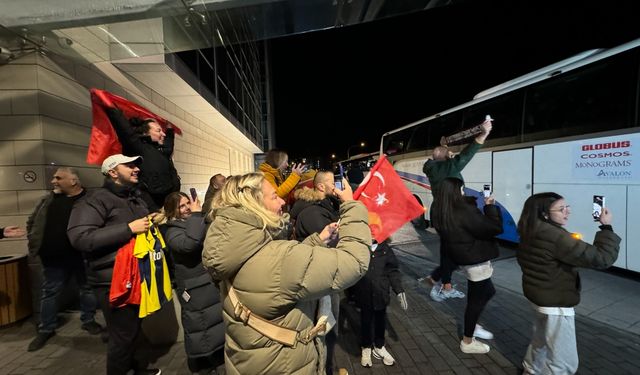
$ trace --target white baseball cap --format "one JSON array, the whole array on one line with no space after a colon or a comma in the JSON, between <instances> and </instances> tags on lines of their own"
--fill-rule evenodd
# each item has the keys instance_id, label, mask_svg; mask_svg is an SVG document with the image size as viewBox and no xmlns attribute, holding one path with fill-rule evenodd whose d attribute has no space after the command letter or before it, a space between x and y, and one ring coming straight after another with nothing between
<instances>
[{"instance_id":1,"label":"white baseball cap","mask_svg":"<svg viewBox=\"0 0 640 375\"><path fill-rule=\"evenodd\" d=\"M132 162L137 161L137 160L142 161L142 156L125 156L121 154L115 154L108 157L103 161L101 169L102 174L107 175L108 171L114 169L117 165L124 164Z\"/></svg>"}]
</instances>

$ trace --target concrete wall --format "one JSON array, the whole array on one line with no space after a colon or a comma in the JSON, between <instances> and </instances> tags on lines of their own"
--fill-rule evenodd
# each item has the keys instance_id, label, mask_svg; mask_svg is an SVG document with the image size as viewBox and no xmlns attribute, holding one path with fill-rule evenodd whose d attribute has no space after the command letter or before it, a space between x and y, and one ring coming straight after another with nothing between
<instances>
[{"instance_id":1,"label":"concrete wall","mask_svg":"<svg viewBox=\"0 0 640 375\"><path fill-rule=\"evenodd\" d=\"M174 158L175 165L181 177L184 192L193 186L204 196L211 175L221 173L226 175L244 173L253 170L253 155L251 150L243 150L210 125L193 116L182 108L126 73L120 71L109 63L99 63L100 69L95 65L85 65L57 56L44 56L34 53L0 67L0 227L13 224L23 226L38 200L50 189L49 181L57 166L73 166L79 169L83 183L87 187L101 186L102 178L97 167L86 164L85 160L91 128L91 109L88 89L94 87L104 89L134 101L173 122L183 130L184 136L176 138ZM0 255L26 253L26 240L5 240L0 241ZM111 65L105 70L105 64Z\"/></svg>"}]
</instances>

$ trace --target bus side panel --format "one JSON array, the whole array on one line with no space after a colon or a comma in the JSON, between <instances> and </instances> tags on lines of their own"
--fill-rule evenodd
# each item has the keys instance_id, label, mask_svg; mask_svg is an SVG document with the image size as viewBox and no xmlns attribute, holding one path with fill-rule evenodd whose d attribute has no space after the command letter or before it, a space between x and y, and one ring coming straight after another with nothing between
<instances>
[{"instance_id":1,"label":"bus side panel","mask_svg":"<svg viewBox=\"0 0 640 375\"><path fill-rule=\"evenodd\" d=\"M628 186L627 195L627 221L626 225L627 233L627 243L632 244L629 252L627 252L627 268L633 271L640 272L640 190L640 185L635 185L633 186ZM614 212L614 220L613 227L615 231L622 225L620 220L616 219L619 215ZM607 205L609 199L607 197Z\"/></svg>"},{"instance_id":2,"label":"bus side panel","mask_svg":"<svg viewBox=\"0 0 640 375\"><path fill-rule=\"evenodd\" d=\"M484 184L492 184L492 152L488 151L486 152L478 152L463 170L462 173L465 183L465 187L473 190L482 193Z\"/></svg>"},{"instance_id":3,"label":"bus side panel","mask_svg":"<svg viewBox=\"0 0 640 375\"><path fill-rule=\"evenodd\" d=\"M427 211L426 218L429 218L429 209L432 199L429 182L428 181L422 170L423 165L427 158L417 158L415 159L411 159L399 160L393 164L394 168L403 181L405 185L410 191L413 194L419 197Z\"/></svg>"},{"instance_id":4,"label":"bus side panel","mask_svg":"<svg viewBox=\"0 0 640 375\"><path fill-rule=\"evenodd\" d=\"M627 210L629 206L627 190L640 181L637 171L639 161L637 156L640 152L640 139L636 133L622 136L595 138L584 140L536 146L534 153L534 192L553 191L564 196L572 211L566 230L581 233L585 241L592 243L598 224L590 217L593 205L593 195L604 195L606 199L606 206L610 208L614 217L613 228L622 239L620 253L615 266L628 269L626 247L628 242L627 231Z\"/></svg>"},{"instance_id":5,"label":"bus side panel","mask_svg":"<svg viewBox=\"0 0 640 375\"><path fill-rule=\"evenodd\" d=\"M506 206L511 217L505 217L503 221L505 232L501 238L514 242L520 241L517 232L517 223L520 217L524 203L530 196L532 191L532 148L523 148L521 149L499 151L493 152L493 193L496 200Z\"/></svg>"}]
</instances>

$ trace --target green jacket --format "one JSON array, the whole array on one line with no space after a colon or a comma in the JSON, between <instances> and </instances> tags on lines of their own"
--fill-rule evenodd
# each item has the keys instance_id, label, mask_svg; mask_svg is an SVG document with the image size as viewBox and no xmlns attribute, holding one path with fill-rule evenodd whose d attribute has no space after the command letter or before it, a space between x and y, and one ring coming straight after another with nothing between
<instances>
[{"instance_id":1,"label":"green jacket","mask_svg":"<svg viewBox=\"0 0 640 375\"><path fill-rule=\"evenodd\" d=\"M429 181L432 193L434 196L440 184L445 178L454 177L464 181L461 172L482 145L474 141L469 144L456 156L450 159L439 161L431 159L427 160L423 166L423 170Z\"/></svg>"},{"instance_id":2,"label":"green jacket","mask_svg":"<svg viewBox=\"0 0 640 375\"><path fill-rule=\"evenodd\" d=\"M597 232L592 245L575 238L562 227L545 222L539 220L533 240L526 244L520 244L517 254L517 259L522 271L522 279L524 295L532 302L539 306L554 307L574 307L580 302L581 283L577 267L602 269L610 267L617 259L621 238L611 230L604 229Z\"/></svg>"},{"instance_id":3,"label":"green jacket","mask_svg":"<svg viewBox=\"0 0 640 375\"><path fill-rule=\"evenodd\" d=\"M227 374L298 374L302 375L325 374L325 349L320 338L306 344L298 342L294 347L287 347L270 340L236 318L228 296L229 287L233 285L240 302L247 306L254 314L305 334L315 325L317 304L320 297L348 288L357 282L368 270L371 240L367 211L364 205L356 200L342 203L340 209L341 224L339 230L340 240L335 248L327 248L316 232L302 242L282 240L273 240L269 232L262 229L258 217L243 208L229 207L217 209L213 223L207 232L203 252L203 264L220 284L223 313L226 328L225 337L225 364Z\"/></svg>"}]
</instances>

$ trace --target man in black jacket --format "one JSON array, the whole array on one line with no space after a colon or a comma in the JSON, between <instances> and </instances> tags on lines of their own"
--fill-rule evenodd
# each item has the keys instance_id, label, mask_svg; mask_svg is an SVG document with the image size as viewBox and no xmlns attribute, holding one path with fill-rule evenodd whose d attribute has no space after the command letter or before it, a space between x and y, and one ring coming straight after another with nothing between
<instances>
[{"instance_id":1,"label":"man in black jacket","mask_svg":"<svg viewBox=\"0 0 640 375\"><path fill-rule=\"evenodd\" d=\"M302 240L312 234L321 232L328 223L335 222L339 219L339 212L340 200L334 195L335 183L333 173L328 171L320 171L315 174L313 185L313 189L305 188L300 189L295 192L295 197L296 201L290 212L291 218L294 223L294 232L297 239Z\"/></svg>"},{"instance_id":2,"label":"man in black jacket","mask_svg":"<svg viewBox=\"0 0 640 375\"><path fill-rule=\"evenodd\" d=\"M295 194L296 201L290 213L292 221L294 222L294 233L296 238L301 241L313 233L320 233L329 224L338 220L340 216L339 211L340 201L335 195L335 178L332 172L326 171L320 171L315 174L313 185L313 189L305 188L299 189ZM337 324L333 329L326 334L327 355L326 370L327 375L333 374L333 357L335 344L337 341L338 328ZM331 310L336 320L338 320L340 298L338 294L333 294L331 297Z\"/></svg>"},{"instance_id":3,"label":"man in black jacket","mask_svg":"<svg viewBox=\"0 0 640 375\"><path fill-rule=\"evenodd\" d=\"M67 232L71 243L76 249L87 253L89 282L93 285L107 323L109 338L107 357L107 374L126 374L130 369L135 368L133 361L134 342L140 330L141 322L138 316L139 308L135 305L126 305L122 307L111 307L109 300L109 294L116 254L120 248L128 243L135 235L146 232L149 228L148 207L141 197L138 185L139 168L137 162L141 161L141 157L137 156L128 157L117 153L105 159L102 165L102 172L106 177L103 187L95 191L77 202L72 211ZM135 374L161 374L159 369L137 370Z\"/></svg>"},{"instance_id":4,"label":"man in black jacket","mask_svg":"<svg viewBox=\"0 0 640 375\"><path fill-rule=\"evenodd\" d=\"M57 300L71 276L75 278L80 292L79 297L81 312L82 329L92 334L98 334L102 331L102 327L94 321L97 304L96 297L87 281L84 262L82 255L72 247L67 235L67 226L74 203L85 195L85 191L81 184L78 173L74 168L62 167L57 169L52 178L53 191L42 199L28 219L27 223L29 255L34 256L39 256L43 267L43 279L40 303L40 320L37 337L28 345L28 351L36 351L43 347L50 338L55 335L55 331L57 324Z\"/></svg>"}]
</instances>

